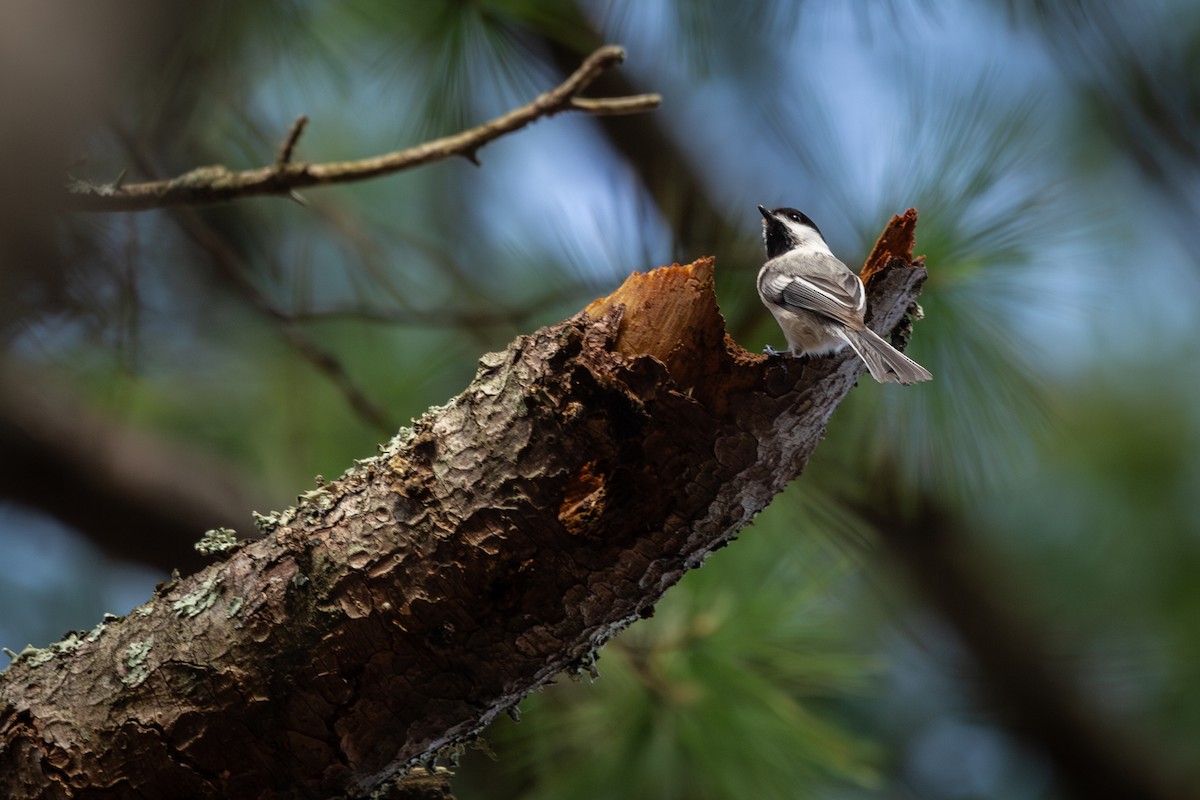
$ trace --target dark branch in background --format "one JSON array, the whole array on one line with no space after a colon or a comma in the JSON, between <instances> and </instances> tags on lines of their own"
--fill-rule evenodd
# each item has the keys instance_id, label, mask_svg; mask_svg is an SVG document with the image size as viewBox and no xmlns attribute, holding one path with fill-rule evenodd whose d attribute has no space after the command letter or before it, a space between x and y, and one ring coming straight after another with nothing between
<instances>
[{"instance_id":1,"label":"dark branch in background","mask_svg":"<svg viewBox=\"0 0 1200 800\"><path fill-rule=\"evenodd\" d=\"M753 276L761 262L757 239L748 239L745 232L732 223L710 198L710 190L699 171L658 115L638 115L620 119L600 119L597 126L613 148L629 165L671 228L676 242L677 258L696 253L710 253L722 267L721 295L724 299L750 293L754 284ZM550 55L556 67L565 73L573 68L580 56L580 51L545 33L538 42ZM565 2L558 12L570 17L570 30L582 32L588 41L600 43L600 34L577 2ZM625 95L641 91L626 73L613 71L603 75L596 82L596 89L606 94ZM728 316L733 313L762 315L759 303L755 297L752 303L725 303L731 331L738 334L747 324L742 318ZM740 271L752 266L754 271L747 274ZM753 249L745 248L748 241Z\"/></svg>"},{"instance_id":2,"label":"dark branch in background","mask_svg":"<svg viewBox=\"0 0 1200 800\"><path fill-rule=\"evenodd\" d=\"M299 320L277 306L250 278L250 271L239 253L220 232L200 215L185 207L167 209L182 231L206 252L219 273L252 308L276 324L285 340L299 355L330 380L356 415L375 430L387 434L393 433L396 427L379 404L370 399L366 392L353 381L345 367L335 355L321 346L299 327ZM118 127L113 132L125 145L130 158L148 175L156 171L148 155L140 149L126 131ZM294 144L307 120L302 116L295 121L277 158L282 159L290 155L289 143Z\"/></svg>"},{"instance_id":3,"label":"dark branch in background","mask_svg":"<svg viewBox=\"0 0 1200 800\"><path fill-rule=\"evenodd\" d=\"M277 322L284 339L319 372L328 378L343 396L350 407L360 419L384 435L393 433L397 426L381 405L372 400L353 379L338 357L319 345L287 312L279 309L252 281L240 255L221 235L189 209L176 209L173 213L182 230L208 253L221 273L256 310Z\"/></svg>"},{"instance_id":4,"label":"dark branch in background","mask_svg":"<svg viewBox=\"0 0 1200 800\"><path fill-rule=\"evenodd\" d=\"M284 339L320 373L328 378L342 395L353 412L368 425L385 435L394 432L395 425L385 412L351 377L338 357L322 347L300 328L298 321L277 306L253 281L243 258L218 230L192 209L177 206L168 210L184 233L206 252L219 273L253 309L277 324ZM128 133L119 127L113 127L114 134L124 143L129 156L142 171L152 174L156 171L148 155L139 148ZM304 126L305 117L300 117L293 124L287 140L294 143ZM278 156L281 160L289 153L286 141Z\"/></svg>"},{"instance_id":5,"label":"dark branch in background","mask_svg":"<svg viewBox=\"0 0 1200 800\"><path fill-rule=\"evenodd\" d=\"M285 194L299 199L294 190L302 186L356 180L395 172L458 154L475 161L477 149L542 117L573 109L594 114L631 114L658 106L659 96L644 94L623 98L595 99L578 97L602 73L624 60L624 51L614 45L597 48L562 84L526 105L471 130L406 150L360 161L313 165L292 163L295 147L309 120L304 115L296 119L280 147L273 166L234 174L219 167L200 168L179 179L103 187L73 186L71 206L88 210L132 210L163 207L175 209L176 220L190 238L207 252L223 276L252 307L277 323L285 340L306 360L333 383L358 417L378 431L390 434L397 427L386 411L355 382L336 355L321 346L299 326L305 315L291 313L277 306L252 281L240 255L213 227L182 206L260 194ZM155 173L145 156L119 129L116 133L127 142L129 154L146 175ZM415 312L407 316L413 319L423 315Z\"/></svg>"},{"instance_id":6,"label":"dark branch in background","mask_svg":"<svg viewBox=\"0 0 1200 800\"><path fill-rule=\"evenodd\" d=\"M1148 749L1081 696L1074 681L1061 670L1053 671L1041 630L1023 618L978 551L982 544L967 537L960 520L928 493L915 493L902 485L902 475L887 461L866 484L873 487L869 503L850 503L862 518L872 523L895 560L930 605L946 621L975 662L984 685L1011 734L1047 758L1059 782L1072 796L1089 800L1136 798L1147 800L1180 800L1191 795L1165 780L1166 773ZM886 266L890 253L915 237L916 216L904 217L887 228L867 260L862 275L865 280Z\"/></svg>"},{"instance_id":7,"label":"dark branch in background","mask_svg":"<svg viewBox=\"0 0 1200 800\"><path fill-rule=\"evenodd\" d=\"M0 361L0 497L42 511L82 531L108 555L154 566L167 575L173 567L191 571L207 562L191 546L208 529L227 526L245 534L252 530L250 510L269 506L249 476L236 473L229 465L124 427L67 398L62 389L25 370Z\"/></svg>"},{"instance_id":8,"label":"dark branch in background","mask_svg":"<svg viewBox=\"0 0 1200 800\"><path fill-rule=\"evenodd\" d=\"M424 256L442 273L457 278L457 292L463 305L452 308L415 307L413 293L404 291L389 278L390 258L384 253L379 236L363 230L361 218L345 212L335 204L313 202L308 205L310 211L328 225L338 238L348 243L368 272L379 283L379 289L359 302L320 307L299 307L286 312L288 319L300 323L340 320L418 326L429 328L452 327L470 332L480 344L495 343L489 329L504 329L514 333L569 297L587 296L585 290L577 284L565 286L554 285L517 305L509 304L499 307L466 277L466 267L440 247L410 235L404 238L404 245ZM385 295L398 307L389 307L380 302L380 295Z\"/></svg>"},{"instance_id":9,"label":"dark branch in background","mask_svg":"<svg viewBox=\"0 0 1200 800\"><path fill-rule=\"evenodd\" d=\"M77 181L68 186L66 207L83 211L135 211L185 205L201 205L260 195L290 195L302 188L363 180L389 174L458 155L477 163L477 151L488 143L544 117L567 111L604 115L640 113L657 107L661 99L656 93L614 98L583 98L578 96L602 73L623 61L625 52L618 46L608 45L595 50L562 84L519 108L472 129L400 151L353 161L316 164L294 163L289 160L306 121L303 117L296 121L271 166L235 172L221 166L202 167L172 179L129 184L97 186Z\"/></svg>"},{"instance_id":10,"label":"dark branch in background","mask_svg":"<svg viewBox=\"0 0 1200 800\"><path fill-rule=\"evenodd\" d=\"M302 310L291 312L280 311L281 318L289 322L304 323L327 321L351 321L430 328L473 328L514 327L526 323L545 308L545 301L537 300L520 307L490 310L486 309L392 309L363 306L344 306Z\"/></svg>"},{"instance_id":11,"label":"dark branch in background","mask_svg":"<svg viewBox=\"0 0 1200 800\"><path fill-rule=\"evenodd\" d=\"M735 241L740 234L715 207L692 165L658 120L651 117L634 117L626 120L602 120L599 127L608 140L631 166L664 216L672 225L681 249L693 252L719 252L716 245ZM614 73L605 76L602 83L617 92L635 91L630 78ZM574 50L549 43L557 65L562 67L578 57Z\"/></svg>"},{"instance_id":12,"label":"dark branch in background","mask_svg":"<svg viewBox=\"0 0 1200 800\"><path fill-rule=\"evenodd\" d=\"M907 491L899 498L895 471L885 467L869 485L875 487L869 503L857 505L857 512L877 528L881 540L921 594L952 629L972 659L999 718L1014 736L1048 761L1060 786L1068 795L1083 800L1183 800L1194 795L1195 780L1169 782L1155 748L1085 699L1061 662L1051 659L1041 629L1023 618L1012 598L1020 593L1007 591L980 553L981 543L968 538L960 520L931 496Z\"/></svg>"},{"instance_id":13,"label":"dark branch in background","mask_svg":"<svg viewBox=\"0 0 1200 800\"><path fill-rule=\"evenodd\" d=\"M1200 126L1200 76L1195 67L1195 43L1200 36L1196 14L1174 16L1175 37L1155 37L1156 47L1144 47L1141 36L1129 34L1127 16L1129 7L1118 4L1045 3L1034 0L1003 0L1012 16L1041 37L1050 56L1057 62L1062 73L1088 105L1089 117L1096 119L1095 129L1110 140L1118 153L1140 172L1148 185L1168 198L1158 209L1169 214L1187 242L1193 237L1196 217L1200 216L1200 139L1194 134Z\"/></svg>"}]
</instances>

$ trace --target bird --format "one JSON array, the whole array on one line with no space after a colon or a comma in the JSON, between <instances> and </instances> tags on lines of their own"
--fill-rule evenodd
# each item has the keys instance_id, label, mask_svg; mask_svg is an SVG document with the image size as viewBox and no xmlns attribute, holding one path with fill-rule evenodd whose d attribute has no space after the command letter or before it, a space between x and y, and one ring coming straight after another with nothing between
<instances>
[{"instance_id":1,"label":"bird","mask_svg":"<svg viewBox=\"0 0 1200 800\"><path fill-rule=\"evenodd\" d=\"M896 349L865 325L866 293L861 279L832 253L816 224L806 215L794 208L784 207L769 210L759 204L758 209L762 216L766 260L758 274L757 287L760 298L776 319L786 338L788 349L781 352L768 345L764 351L771 356L817 356L835 353L849 346L866 365L872 377L881 383L911 384L932 379L932 373Z\"/></svg>"}]
</instances>

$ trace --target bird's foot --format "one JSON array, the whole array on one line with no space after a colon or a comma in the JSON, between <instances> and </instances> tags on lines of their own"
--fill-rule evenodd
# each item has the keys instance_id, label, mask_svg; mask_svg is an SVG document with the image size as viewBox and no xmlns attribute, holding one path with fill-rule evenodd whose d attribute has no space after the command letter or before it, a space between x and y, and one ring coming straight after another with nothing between
<instances>
[{"instance_id":1,"label":"bird's foot","mask_svg":"<svg viewBox=\"0 0 1200 800\"><path fill-rule=\"evenodd\" d=\"M766 355L770 357L792 357L792 354L790 350L778 350L769 344L764 347L763 352Z\"/></svg>"}]
</instances>

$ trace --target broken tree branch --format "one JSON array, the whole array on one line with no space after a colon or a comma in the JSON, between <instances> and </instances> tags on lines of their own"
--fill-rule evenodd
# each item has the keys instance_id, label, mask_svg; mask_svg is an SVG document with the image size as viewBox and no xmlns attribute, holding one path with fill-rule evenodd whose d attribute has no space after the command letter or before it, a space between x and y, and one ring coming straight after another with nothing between
<instances>
[{"instance_id":1,"label":"broken tree branch","mask_svg":"<svg viewBox=\"0 0 1200 800\"><path fill-rule=\"evenodd\" d=\"M222 166L200 167L173 179L118 185L96 185L74 180L67 189L66 207L81 211L137 211L177 206L209 204L247 197L267 195L293 196L301 188L363 180L393 173L454 156L462 156L477 164L476 151L494 140L522 128L539 119L569 110L603 115L640 113L656 108L662 100L656 93L614 98L582 98L578 96L603 72L624 61L624 51L616 45L606 45L593 52L563 83L525 105L474 128L404 150L352 161L312 164L291 161L292 152L307 119L301 116L294 124L272 165L234 172Z\"/></svg>"},{"instance_id":2,"label":"broken tree branch","mask_svg":"<svg viewBox=\"0 0 1200 800\"><path fill-rule=\"evenodd\" d=\"M561 671L587 669L600 645L634 620L648 615L667 588L738 534L805 466L831 415L864 370L851 354L821 359L770 359L746 352L729 338L715 300L712 259L631 276L618 290L565 321L517 338L505 351L484 355L472 384L446 406L434 408L340 478L303 494L295 507L261 520L268 535L188 578L165 586L128 616L21 656L0 679L0 793L12 798L82 795L102 791L110 798L365 796L404 774L405 769L465 740ZM926 271L911 264L911 239L900 243L868 284L874 330L886 334L896 329L919 292Z\"/></svg>"}]
</instances>

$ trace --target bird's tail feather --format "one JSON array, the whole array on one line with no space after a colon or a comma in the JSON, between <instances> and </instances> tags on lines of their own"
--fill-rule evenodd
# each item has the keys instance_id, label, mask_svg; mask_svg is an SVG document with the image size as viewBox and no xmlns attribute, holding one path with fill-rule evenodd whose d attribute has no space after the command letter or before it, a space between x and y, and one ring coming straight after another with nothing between
<instances>
[{"instance_id":1,"label":"bird's tail feather","mask_svg":"<svg viewBox=\"0 0 1200 800\"><path fill-rule=\"evenodd\" d=\"M894 348L882 338L868 329L860 330L845 330L846 341L860 358L864 361L872 377L880 383L893 382L904 384L910 384L931 379L932 375L923 367Z\"/></svg>"}]
</instances>

